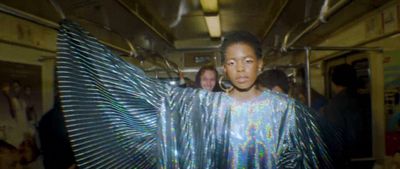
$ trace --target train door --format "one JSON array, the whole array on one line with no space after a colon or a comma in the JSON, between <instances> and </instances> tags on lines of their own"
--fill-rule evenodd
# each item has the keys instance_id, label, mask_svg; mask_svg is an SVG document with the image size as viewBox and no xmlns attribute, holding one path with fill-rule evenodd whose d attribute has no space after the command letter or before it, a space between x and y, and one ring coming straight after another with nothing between
<instances>
[{"instance_id":1,"label":"train door","mask_svg":"<svg viewBox=\"0 0 400 169\"><path fill-rule=\"evenodd\" d=\"M359 168L360 164L364 164L370 165L373 161L372 121L371 100L371 86L370 65L369 54L365 52L359 52L355 53L349 53L332 59L325 62L325 93L327 98L331 99L335 95L333 91L333 85L331 77L333 68L338 65L345 64L349 64L355 69L357 77L357 87L358 98L363 108L359 115L360 118L354 123L359 123L361 127L360 133L357 133L357 137L355 146L351 155L352 163L357 163L357 168Z\"/></svg>"}]
</instances>

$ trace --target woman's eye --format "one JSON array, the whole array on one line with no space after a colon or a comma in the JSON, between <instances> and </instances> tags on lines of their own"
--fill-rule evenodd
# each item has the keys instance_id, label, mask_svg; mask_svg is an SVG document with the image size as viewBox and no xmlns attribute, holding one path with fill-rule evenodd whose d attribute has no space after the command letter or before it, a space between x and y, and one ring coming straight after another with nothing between
<instances>
[{"instance_id":1,"label":"woman's eye","mask_svg":"<svg viewBox=\"0 0 400 169\"><path fill-rule=\"evenodd\" d=\"M227 66L234 65L234 62L233 61L229 61L225 64L229 65Z\"/></svg>"},{"instance_id":2,"label":"woman's eye","mask_svg":"<svg viewBox=\"0 0 400 169\"><path fill-rule=\"evenodd\" d=\"M253 63L254 61L250 59L249 60L245 60L246 63Z\"/></svg>"}]
</instances>

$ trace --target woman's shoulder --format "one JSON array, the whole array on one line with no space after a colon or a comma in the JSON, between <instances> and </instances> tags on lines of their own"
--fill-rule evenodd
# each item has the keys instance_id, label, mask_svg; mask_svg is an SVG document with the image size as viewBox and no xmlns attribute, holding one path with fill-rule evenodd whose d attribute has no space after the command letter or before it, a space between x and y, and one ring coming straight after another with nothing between
<instances>
[{"instance_id":1,"label":"woman's shoulder","mask_svg":"<svg viewBox=\"0 0 400 169\"><path fill-rule=\"evenodd\" d=\"M264 90L262 94L265 96L265 99L270 100L274 102L282 103L286 104L293 103L295 100L287 95L287 94L274 91L268 90Z\"/></svg>"}]
</instances>

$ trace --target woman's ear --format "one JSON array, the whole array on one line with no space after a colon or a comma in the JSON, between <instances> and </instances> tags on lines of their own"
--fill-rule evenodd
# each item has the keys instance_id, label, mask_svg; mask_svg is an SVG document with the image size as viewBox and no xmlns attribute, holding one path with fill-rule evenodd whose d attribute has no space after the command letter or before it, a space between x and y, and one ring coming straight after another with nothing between
<instances>
[{"instance_id":1,"label":"woman's ear","mask_svg":"<svg viewBox=\"0 0 400 169\"><path fill-rule=\"evenodd\" d=\"M261 73L263 66L263 59L260 59L258 65L258 69Z\"/></svg>"}]
</instances>

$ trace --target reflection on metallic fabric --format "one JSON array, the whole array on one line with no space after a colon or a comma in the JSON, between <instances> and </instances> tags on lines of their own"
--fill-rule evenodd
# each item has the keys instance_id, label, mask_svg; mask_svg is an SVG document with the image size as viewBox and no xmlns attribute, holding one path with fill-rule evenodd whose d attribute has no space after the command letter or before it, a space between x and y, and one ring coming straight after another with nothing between
<instances>
[{"instance_id":1,"label":"reflection on metallic fabric","mask_svg":"<svg viewBox=\"0 0 400 169\"><path fill-rule=\"evenodd\" d=\"M198 169L215 168L330 168L330 163L326 148L321 138L316 116L302 105L290 99L286 96L267 91L263 92L260 96L244 102L238 102L224 93L213 93L203 90L173 87L147 77L144 72L113 55L110 51L77 25L69 21L62 21L58 37L58 49L57 72L62 104L67 127L79 168L177 168L186 169L194 168Z\"/></svg>"}]
</instances>

